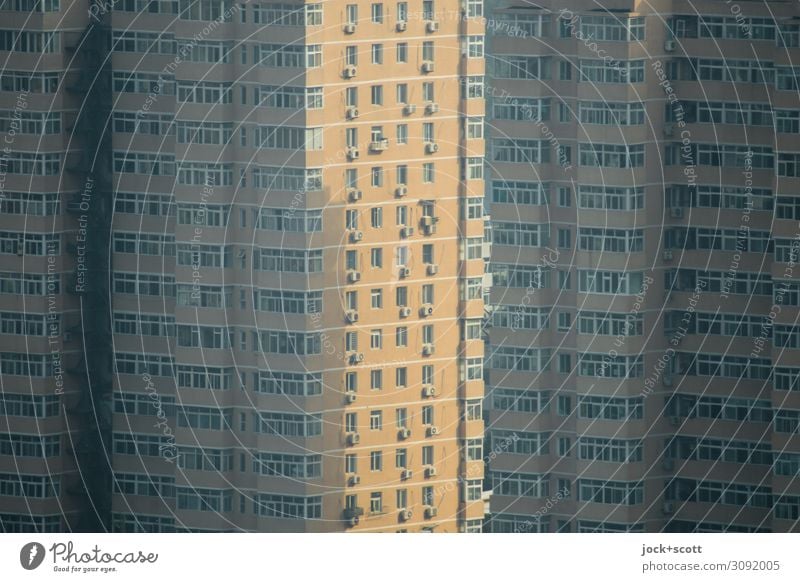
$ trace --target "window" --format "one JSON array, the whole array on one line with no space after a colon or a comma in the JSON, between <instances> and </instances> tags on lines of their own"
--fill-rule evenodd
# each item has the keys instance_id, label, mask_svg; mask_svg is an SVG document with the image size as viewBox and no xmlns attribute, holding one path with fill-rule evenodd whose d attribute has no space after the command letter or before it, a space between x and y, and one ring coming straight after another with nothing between
<instances>
[{"instance_id":1,"label":"window","mask_svg":"<svg viewBox=\"0 0 800 582\"><path fill-rule=\"evenodd\" d=\"M369 413L369 430L383 430L383 412L379 410L374 410Z\"/></svg>"},{"instance_id":2,"label":"window","mask_svg":"<svg viewBox=\"0 0 800 582\"><path fill-rule=\"evenodd\" d=\"M402 42L397 44L396 51L396 63L408 63L408 43Z\"/></svg>"},{"instance_id":3,"label":"window","mask_svg":"<svg viewBox=\"0 0 800 582\"><path fill-rule=\"evenodd\" d=\"M397 428L407 428L408 420L408 413L406 408L399 408L395 410L396 414L396 422ZM404 454L406 449L398 449L403 451Z\"/></svg>"},{"instance_id":4,"label":"window","mask_svg":"<svg viewBox=\"0 0 800 582\"><path fill-rule=\"evenodd\" d=\"M433 183L435 178L435 167L433 162L429 162L427 163L423 163L423 183Z\"/></svg>"},{"instance_id":5,"label":"window","mask_svg":"<svg viewBox=\"0 0 800 582\"><path fill-rule=\"evenodd\" d=\"M550 68L552 60L550 56L528 56L501 54L497 54L487 59L487 66L494 67L494 77L501 79L520 79L535 80L539 79L544 80L549 79L550 75Z\"/></svg>"},{"instance_id":6,"label":"window","mask_svg":"<svg viewBox=\"0 0 800 582\"><path fill-rule=\"evenodd\" d=\"M383 4L381 3L373 3L371 6L371 22L378 24L383 23L384 19Z\"/></svg>"},{"instance_id":7,"label":"window","mask_svg":"<svg viewBox=\"0 0 800 582\"><path fill-rule=\"evenodd\" d=\"M371 222L371 226L374 228L382 228L383 224L383 209L380 207L375 207L370 210Z\"/></svg>"},{"instance_id":8,"label":"window","mask_svg":"<svg viewBox=\"0 0 800 582\"><path fill-rule=\"evenodd\" d=\"M370 261L371 267L376 268L383 268L383 249L379 248L373 248L370 252Z\"/></svg>"},{"instance_id":9,"label":"window","mask_svg":"<svg viewBox=\"0 0 800 582\"><path fill-rule=\"evenodd\" d=\"M371 60L372 64L383 64L383 44L375 43L377 44L372 44L371 49Z\"/></svg>"},{"instance_id":10,"label":"window","mask_svg":"<svg viewBox=\"0 0 800 582\"><path fill-rule=\"evenodd\" d=\"M583 82L598 83L639 83L644 82L645 74L644 60L624 61L619 61L600 59L581 59L579 65L579 80Z\"/></svg>"},{"instance_id":11,"label":"window","mask_svg":"<svg viewBox=\"0 0 800 582\"><path fill-rule=\"evenodd\" d=\"M404 326L396 327L396 335L395 333L396 341L396 347L408 347L408 328Z\"/></svg>"},{"instance_id":12,"label":"window","mask_svg":"<svg viewBox=\"0 0 800 582\"><path fill-rule=\"evenodd\" d=\"M374 472L383 470L383 456L381 451L370 451L370 470Z\"/></svg>"},{"instance_id":13,"label":"window","mask_svg":"<svg viewBox=\"0 0 800 582\"><path fill-rule=\"evenodd\" d=\"M467 56L470 58L483 58L484 54L484 35L469 35L467 41Z\"/></svg>"},{"instance_id":14,"label":"window","mask_svg":"<svg viewBox=\"0 0 800 582\"><path fill-rule=\"evenodd\" d=\"M370 349L382 349L382 329L370 330Z\"/></svg>"},{"instance_id":15,"label":"window","mask_svg":"<svg viewBox=\"0 0 800 582\"><path fill-rule=\"evenodd\" d=\"M370 291L371 303L371 307L374 309L381 309L383 306L383 294L382 289L373 289Z\"/></svg>"},{"instance_id":16,"label":"window","mask_svg":"<svg viewBox=\"0 0 800 582\"><path fill-rule=\"evenodd\" d=\"M383 167L372 167L371 170L371 187L383 187Z\"/></svg>"},{"instance_id":17,"label":"window","mask_svg":"<svg viewBox=\"0 0 800 582\"><path fill-rule=\"evenodd\" d=\"M382 498L382 492L373 492L370 496L370 513L380 513L383 511Z\"/></svg>"},{"instance_id":18,"label":"window","mask_svg":"<svg viewBox=\"0 0 800 582\"><path fill-rule=\"evenodd\" d=\"M382 390L383 386L383 369L378 369L376 370L370 370L370 386L371 390Z\"/></svg>"}]
</instances>

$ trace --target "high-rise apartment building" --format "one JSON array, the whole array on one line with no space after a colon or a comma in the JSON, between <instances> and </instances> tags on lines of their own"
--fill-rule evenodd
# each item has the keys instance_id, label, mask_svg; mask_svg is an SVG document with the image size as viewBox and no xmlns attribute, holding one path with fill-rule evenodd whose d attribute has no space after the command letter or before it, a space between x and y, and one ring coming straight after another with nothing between
<instances>
[{"instance_id":1,"label":"high-rise apartment building","mask_svg":"<svg viewBox=\"0 0 800 582\"><path fill-rule=\"evenodd\" d=\"M118 0L114 1L2 0L0 104L4 143L0 229L0 360L2 371L0 451L0 531L480 531L484 513L483 484L483 100L466 98L484 82L482 2L420 1L233 2L229 0Z\"/></svg>"},{"instance_id":2,"label":"high-rise apartment building","mask_svg":"<svg viewBox=\"0 0 800 582\"><path fill-rule=\"evenodd\" d=\"M492 452L487 474L493 493L488 531L593 532L714 531L797 531L800 512L800 355L798 243L800 148L800 101L798 97L800 14L794 2L657 1L578 1L570 3L495 0L489 8L492 35L487 44L488 184L492 222L490 341L487 347L487 432Z\"/></svg>"}]
</instances>

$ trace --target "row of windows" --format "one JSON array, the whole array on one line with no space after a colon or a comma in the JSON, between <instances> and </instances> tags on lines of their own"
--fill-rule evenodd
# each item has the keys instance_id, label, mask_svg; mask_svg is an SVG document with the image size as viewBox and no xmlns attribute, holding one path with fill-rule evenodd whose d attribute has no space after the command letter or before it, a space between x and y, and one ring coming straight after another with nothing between
<instances>
[{"instance_id":1,"label":"row of windows","mask_svg":"<svg viewBox=\"0 0 800 582\"><path fill-rule=\"evenodd\" d=\"M749 189L737 186L717 185L673 185L666 186L665 193L665 206L672 208L712 208L744 210L746 208L753 210L772 210L774 201L773 194L770 189L758 188Z\"/></svg>"},{"instance_id":2,"label":"row of windows","mask_svg":"<svg viewBox=\"0 0 800 582\"><path fill-rule=\"evenodd\" d=\"M771 465L774 460L770 443L718 439L707 437L685 436L677 436L666 443L665 454L668 458L674 458L683 460L710 461Z\"/></svg>"},{"instance_id":3,"label":"row of windows","mask_svg":"<svg viewBox=\"0 0 800 582\"><path fill-rule=\"evenodd\" d=\"M583 376L601 378L636 378L644 376L644 364L642 355L620 355L612 356L607 354L595 353L578 353L578 375Z\"/></svg>"},{"instance_id":4,"label":"row of windows","mask_svg":"<svg viewBox=\"0 0 800 582\"><path fill-rule=\"evenodd\" d=\"M616 397L585 395L580 395L578 402L578 417L584 419L621 420L639 420L643 418L643 397Z\"/></svg>"},{"instance_id":5,"label":"row of windows","mask_svg":"<svg viewBox=\"0 0 800 582\"><path fill-rule=\"evenodd\" d=\"M770 359L739 356L698 353L677 352L673 364L676 373L691 376L704 376L724 378L766 380L771 378L772 366Z\"/></svg>"},{"instance_id":6,"label":"row of windows","mask_svg":"<svg viewBox=\"0 0 800 582\"><path fill-rule=\"evenodd\" d=\"M55 457L61 454L61 436L57 434L53 435L30 435L5 432L7 433L0 433L0 455L4 456L23 457L46 458Z\"/></svg>"},{"instance_id":7,"label":"row of windows","mask_svg":"<svg viewBox=\"0 0 800 582\"><path fill-rule=\"evenodd\" d=\"M113 312L113 333L128 335L140 336L175 337L175 317L166 315L136 312L132 313Z\"/></svg>"},{"instance_id":8,"label":"row of windows","mask_svg":"<svg viewBox=\"0 0 800 582\"><path fill-rule=\"evenodd\" d=\"M636 313L623 313L583 311L578 313L578 333L592 335L603 335L621 337L638 336L643 334L643 315Z\"/></svg>"},{"instance_id":9,"label":"row of windows","mask_svg":"<svg viewBox=\"0 0 800 582\"><path fill-rule=\"evenodd\" d=\"M492 312L492 327L515 329L527 329L536 330L547 329L549 325L549 308L539 307L518 306L514 307L501 305L495 308Z\"/></svg>"},{"instance_id":10,"label":"row of windows","mask_svg":"<svg viewBox=\"0 0 800 582\"><path fill-rule=\"evenodd\" d=\"M264 85L253 88L254 104L264 107L298 110L309 109L321 109L323 105L323 87L308 87L281 85Z\"/></svg>"},{"instance_id":11,"label":"row of windows","mask_svg":"<svg viewBox=\"0 0 800 582\"><path fill-rule=\"evenodd\" d=\"M4 30L0 30L0 51L4 51L30 53L55 53L60 50L61 36L61 32L51 31Z\"/></svg>"},{"instance_id":12,"label":"row of windows","mask_svg":"<svg viewBox=\"0 0 800 582\"><path fill-rule=\"evenodd\" d=\"M286 291L267 289L259 289L253 291L253 304L257 310L276 313L311 314L318 314L323 312L322 291L309 292L291 291Z\"/></svg>"},{"instance_id":13,"label":"row of windows","mask_svg":"<svg viewBox=\"0 0 800 582\"><path fill-rule=\"evenodd\" d=\"M700 38L754 40L771 40L776 39L776 34L780 34L780 28L787 25L780 25L772 18L751 17L738 14L734 16L686 15L675 15L670 17L667 22L668 28L676 38ZM777 46L784 46L779 42Z\"/></svg>"},{"instance_id":14,"label":"row of windows","mask_svg":"<svg viewBox=\"0 0 800 582\"><path fill-rule=\"evenodd\" d=\"M60 477L56 476L47 476L0 473L0 496L21 497L39 499L58 497L60 493Z\"/></svg>"},{"instance_id":15,"label":"row of windows","mask_svg":"<svg viewBox=\"0 0 800 582\"><path fill-rule=\"evenodd\" d=\"M60 274L46 275L27 274L16 272L0 272L0 294L26 295L37 296L54 295L59 294L61 290L60 279Z\"/></svg>"},{"instance_id":16,"label":"row of windows","mask_svg":"<svg viewBox=\"0 0 800 582\"><path fill-rule=\"evenodd\" d=\"M0 197L0 213L10 215L49 216L53 216L59 213L60 206L58 193L11 192L5 191Z\"/></svg>"},{"instance_id":17,"label":"row of windows","mask_svg":"<svg viewBox=\"0 0 800 582\"><path fill-rule=\"evenodd\" d=\"M643 503L644 493L644 485L640 482L608 481L589 479L577 479L578 501L618 505L633 505Z\"/></svg>"},{"instance_id":18,"label":"row of windows","mask_svg":"<svg viewBox=\"0 0 800 582\"><path fill-rule=\"evenodd\" d=\"M26 71L4 70L0 72L0 91L6 92L44 94L48 94L55 93L58 87L60 75L58 72L52 72L42 73Z\"/></svg>"},{"instance_id":19,"label":"row of windows","mask_svg":"<svg viewBox=\"0 0 800 582\"><path fill-rule=\"evenodd\" d=\"M63 153L33 153L12 151L5 154L0 161L0 168L8 174L31 176L52 176L59 175L62 165Z\"/></svg>"},{"instance_id":20,"label":"row of windows","mask_svg":"<svg viewBox=\"0 0 800 582\"><path fill-rule=\"evenodd\" d=\"M549 406L551 398L550 392L546 390L519 389L500 387L487 387L487 395L491 395L492 409L497 410L504 410L516 412L535 413L540 413L546 411Z\"/></svg>"},{"instance_id":21,"label":"row of windows","mask_svg":"<svg viewBox=\"0 0 800 582\"><path fill-rule=\"evenodd\" d=\"M690 101L683 101L666 107L666 121L682 121L686 123L730 124L744 126L762 126L773 127L778 133L800 133L800 112L789 109L775 109L767 103Z\"/></svg>"},{"instance_id":22,"label":"row of windows","mask_svg":"<svg viewBox=\"0 0 800 582\"><path fill-rule=\"evenodd\" d=\"M253 413L253 419L254 431L258 433L288 437L313 437L322 435L322 419L320 414L297 414L277 412L263 412Z\"/></svg>"},{"instance_id":23,"label":"row of windows","mask_svg":"<svg viewBox=\"0 0 800 582\"><path fill-rule=\"evenodd\" d=\"M695 250L719 250L749 252L770 252L772 247L771 235L770 231L748 229L718 229L702 227L673 227L664 230L664 247L670 249Z\"/></svg>"},{"instance_id":24,"label":"row of windows","mask_svg":"<svg viewBox=\"0 0 800 582\"><path fill-rule=\"evenodd\" d=\"M698 418L716 420L723 420L757 422L772 422L773 414L770 400L757 400L751 399L678 393L665 398L664 416L672 416L682 418Z\"/></svg>"},{"instance_id":25,"label":"row of windows","mask_svg":"<svg viewBox=\"0 0 800 582\"><path fill-rule=\"evenodd\" d=\"M0 415L9 416L39 418L45 418L57 416L60 414L59 396L51 394L47 395L37 395L29 393L14 393L6 391L0 391Z\"/></svg>"},{"instance_id":26,"label":"row of windows","mask_svg":"<svg viewBox=\"0 0 800 582\"><path fill-rule=\"evenodd\" d=\"M670 501L709 503L735 506L740 507L772 508L773 500L770 487L730 482L699 481L685 478L677 478L667 483L665 491L665 499Z\"/></svg>"},{"instance_id":27,"label":"row of windows","mask_svg":"<svg viewBox=\"0 0 800 582\"><path fill-rule=\"evenodd\" d=\"M492 231L492 243L499 245L536 247L541 247L545 246L549 243L550 235L548 224L538 224L514 222L498 222L493 224Z\"/></svg>"},{"instance_id":28,"label":"row of windows","mask_svg":"<svg viewBox=\"0 0 800 582\"><path fill-rule=\"evenodd\" d=\"M5 375L18 376L25 376L39 378L52 377L54 367L50 355L26 353L0 352L0 373Z\"/></svg>"},{"instance_id":29,"label":"row of windows","mask_svg":"<svg viewBox=\"0 0 800 582\"><path fill-rule=\"evenodd\" d=\"M35 336L49 336L53 337L59 335L59 316L56 314L43 314L16 312L0 312L0 334L26 335Z\"/></svg>"},{"instance_id":30,"label":"row of windows","mask_svg":"<svg viewBox=\"0 0 800 582\"><path fill-rule=\"evenodd\" d=\"M716 335L738 337L758 337L764 332L771 336L771 328L766 317L724 313L702 312L685 313L680 311L667 311L664 315L665 334L669 335L679 330L689 334Z\"/></svg>"},{"instance_id":31,"label":"row of windows","mask_svg":"<svg viewBox=\"0 0 800 582\"><path fill-rule=\"evenodd\" d=\"M253 54L254 62L266 67L277 68L314 68L322 66L322 44L288 44L261 43L253 47Z\"/></svg>"},{"instance_id":32,"label":"row of windows","mask_svg":"<svg viewBox=\"0 0 800 582\"><path fill-rule=\"evenodd\" d=\"M666 271L665 280L665 290L692 292L701 287L706 293L723 292L733 294L773 296L773 286L770 273L756 273L740 272L730 273L722 271L704 271L680 268Z\"/></svg>"},{"instance_id":33,"label":"row of windows","mask_svg":"<svg viewBox=\"0 0 800 582\"><path fill-rule=\"evenodd\" d=\"M60 12L60 0L0 0L0 10L5 11L28 12Z\"/></svg>"}]
</instances>

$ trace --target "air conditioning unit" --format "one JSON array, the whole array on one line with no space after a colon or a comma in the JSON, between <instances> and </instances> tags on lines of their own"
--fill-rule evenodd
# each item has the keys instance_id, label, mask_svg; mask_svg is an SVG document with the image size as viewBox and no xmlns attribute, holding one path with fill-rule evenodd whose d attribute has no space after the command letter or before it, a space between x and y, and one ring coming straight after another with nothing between
<instances>
[{"instance_id":1,"label":"air conditioning unit","mask_svg":"<svg viewBox=\"0 0 800 582\"><path fill-rule=\"evenodd\" d=\"M671 39L667 39L664 44L664 48L665 52L674 52L676 47L676 43L675 40Z\"/></svg>"},{"instance_id":2,"label":"air conditioning unit","mask_svg":"<svg viewBox=\"0 0 800 582\"><path fill-rule=\"evenodd\" d=\"M347 65L344 70L343 73L344 78L350 79L355 77L357 73L357 67L354 65Z\"/></svg>"},{"instance_id":3,"label":"air conditioning unit","mask_svg":"<svg viewBox=\"0 0 800 582\"><path fill-rule=\"evenodd\" d=\"M436 476L437 475L437 471L435 467L433 466L429 466L425 467L425 477L427 478L431 478Z\"/></svg>"},{"instance_id":4,"label":"air conditioning unit","mask_svg":"<svg viewBox=\"0 0 800 582\"><path fill-rule=\"evenodd\" d=\"M424 228L425 227L433 226L434 223L433 216L423 216L421 219L421 224Z\"/></svg>"},{"instance_id":5,"label":"air conditioning unit","mask_svg":"<svg viewBox=\"0 0 800 582\"><path fill-rule=\"evenodd\" d=\"M357 107L351 106L346 108L346 115L347 119L355 119L359 117L359 111Z\"/></svg>"},{"instance_id":6,"label":"air conditioning unit","mask_svg":"<svg viewBox=\"0 0 800 582\"><path fill-rule=\"evenodd\" d=\"M427 506L424 511L425 517L426 519L430 519L436 517L438 514L438 509L435 507L431 506Z\"/></svg>"},{"instance_id":7,"label":"air conditioning unit","mask_svg":"<svg viewBox=\"0 0 800 582\"><path fill-rule=\"evenodd\" d=\"M439 23L436 21L429 21L427 22L426 23L426 31L429 33L434 33L438 31L439 29Z\"/></svg>"},{"instance_id":8,"label":"air conditioning unit","mask_svg":"<svg viewBox=\"0 0 800 582\"><path fill-rule=\"evenodd\" d=\"M349 160L354 160L359 159L360 155L360 153L358 147L350 146L352 147L347 147L346 152L346 154Z\"/></svg>"},{"instance_id":9,"label":"air conditioning unit","mask_svg":"<svg viewBox=\"0 0 800 582\"><path fill-rule=\"evenodd\" d=\"M396 31L401 32L406 31L407 29L407 22L405 21L400 21L396 22Z\"/></svg>"},{"instance_id":10,"label":"air conditioning unit","mask_svg":"<svg viewBox=\"0 0 800 582\"><path fill-rule=\"evenodd\" d=\"M433 314L434 309L432 304L423 304L419 312L421 317L425 317L429 316Z\"/></svg>"},{"instance_id":11,"label":"air conditioning unit","mask_svg":"<svg viewBox=\"0 0 800 582\"><path fill-rule=\"evenodd\" d=\"M360 352L356 353L351 354L350 358L350 362L351 364L355 364L363 362L365 358L364 354Z\"/></svg>"},{"instance_id":12,"label":"air conditioning unit","mask_svg":"<svg viewBox=\"0 0 800 582\"><path fill-rule=\"evenodd\" d=\"M682 219L684 215L683 208L677 207L674 207L670 208L670 217L674 219Z\"/></svg>"},{"instance_id":13,"label":"air conditioning unit","mask_svg":"<svg viewBox=\"0 0 800 582\"><path fill-rule=\"evenodd\" d=\"M399 313L400 318L408 318L411 314L411 308L409 307L401 307Z\"/></svg>"},{"instance_id":14,"label":"air conditioning unit","mask_svg":"<svg viewBox=\"0 0 800 582\"><path fill-rule=\"evenodd\" d=\"M435 385L424 385L422 389L422 394L424 398L432 398L437 395L437 391Z\"/></svg>"},{"instance_id":15,"label":"air conditioning unit","mask_svg":"<svg viewBox=\"0 0 800 582\"><path fill-rule=\"evenodd\" d=\"M348 310L345 314L346 319L348 323L354 323L358 322L359 318L359 316L358 311L354 310Z\"/></svg>"},{"instance_id":16,"label":"air conditioning unit","mask_svg":"<svg viewBox=\"0 0 800 582\"><path fill-rule=\"evenodd\" d=\"M665 502L662 507L662 513L665 515L670 515L674 513L674 508L673 503L669 502Z\"/></svg>"},{"instance_id":17,"label":"air conditioning unit","mask_svg":"<svg viewBox=\"0 0 800 582\"><path fill-rule=\"evenodd\" d=\"M435 350L435 348L433 344L427 343L429 344L424 344L422 348L422 354L425 356L429 356L434 354Z\"/></svg>"},{"instance_id":18,"label":"air conditioning unit","mask_svg":"<svg viewBox=\"0 0 800 582\"><path fill-rule=\"evenodd\" d=\"M348 271L347 276L348 282L353 283L360 281L361 277L361 273L358 271Z\"/></svg>"},{"instance_id":19,"label":"air conditioning unit","mask_svg":"<svg viewBox=\"0 0 800 582\"><path fill-rule=\"evenodd\" d=\"M438 427L434 426L429 426L427 432L428 436L435 436L439 434L439 430Z\"/></svg>"},{"instance_id":20,"label":"air conditioning unit","mask_svg":"<svg viewBox=\"0 0 800 582\"><path fill-rule=\"evenodd\" d=\"M399 519L402 521L408 521L412 519L413 513L411 510L407 509L402 509L399 513Z\"/></svg>"},{"instance_id":21,"label":"air conditioning unit","mask_svg":"<svg viewBox=\"0 0 800 582\"><path fill-rule=\"evenodd\" d=\"M416 105L414 104L406 104L403 109L403 113L406 115L410 115L416 112Z\"/></svg>"},{"instance_id":22,"label":"air conditioning unit","mask_svg":"<svg viewBox=\"0 0 800 582\"><path fill-rule=\"evenodd\" d=\"M352 475L349 479L349 484L350 486L354 486L360 484L361 480L360 476L356 475Z\"/></svg>"},{"instance_id":23,"label":"air conditioning unit","mask_svg":"<svg viewBox=\"0 0 800 582\"><path fill-rule=\"evenodd\" d=\"M431 61L423 61L421 68L422 73L431 73L435 70L434 63Z\"/></svg>"},{"instance_id":24,"label":"air conditioning unit","mask_svg":"<svg viewBox=\"0 0 800 582\"><path fill-rule=\"evenodd\" d=\"M429 142L425 144L425 149L426 153L431 154L435 153L439 151L439 147L437 143Z\"/></svg>"},{"instance_id":25,"label":"air conditioning unit","mask_svg":"<svg viewBox=\"0 0 800 582\"><path fill-rule=\"evenodd\" d=\"M663 127L663 133L665 137L672 137L674 134L674 125L671 123L665 123Z\"/></svg>"},{"instance_id":26,"label":"air conditioning unit","mask_svg":"<svg viewBox=\"0 0 800 582\"><path fill-rule=\"evenodd\" d=\"M434 114L439 112L439 105L436 103L428 103L426 106L426 114Z\"/></svg>"},{"instance_id":27,"label":"air conditioning unit","mask_svg":"<svg viewBox=\"0 0 800 582\"><path fill-rule=\"evenodd\" d=\"M428 275L434 275L438 274L439 270L439 266L436 264L429 264L427 267L427 271Z\"/></svg>"},{"instance_id":28,"label":"air conditioning unit","mask_svg":"<svg viewBox=\"0 0 800 582\"><path fill-rule=\"evenodd\" d=\"M350 232L350 241L353 242L358 242L363 240L363 231L357 231L359 230L355 231Z\"/></svg>"},{"instance_id":29,"label":"air conditioning unit","mask_svg":"<svg viewBox=\"0 0 800 582\"><path fill-rule=\"evenodd\" d=\"M355 402L357 398L357 397L356 393L350 392L345 395L345 399L346 403L351 404Z\"/></svg>"},{"instance_id":30,"label":"air conditioning unit","mask_svg":"<svg viewBox=\"0 0 800 582\"><path fill-rule=\"evenodd\" d=\"M413 227L402 227L400 231L400 236L403 238L409 238L414 235L414 231Z\"/></svg>"},{"instance_id":31,"label":"air conditioning unit","mask_svg":"<svg viewBox=\"0 0 800 582\"><path fill-rule=\"evenodd\" d=\"M401 428L398 432L398 436L401 440L405 440L411 437L411 432L409 428L403 427L405 428Z\"/></svg>"},{"instance_id":32,"label":"air conditioning unit","mask_svg":"<svg viewBox=\"0 0 800 582\"><path fill-rule=\"evenodd\" d=\"M370 143L370 151L375 152L382 152L387 150L389 146L389 139L378 139Z\"/></svg>"},{"instance_id":33,"label":"air conditioning unit","mask_svg":"<svg viewBox=\"0 0 800 582\"><path fill-rule=\"evenodd\" d=\"M395 193L396 197L404 197L406 196L408 192L408 188L404 185L400 185L395 189Z\"/></svg>"},{"instance_id":34,"label":"air conditioning unit","mask_svg":"<svg viewBox=\"0 0 800 582\"><path fill-rule=\"evenodd\" d=\"M353 446L359 444L360 442L360 437L359 433L348 433L347 436L347 443L349 446Z\"/></svg>"},{"instance_id":35,"label":"air conditioning unit","mask_svg":"<svg viewBox=\"0 0 800 582\"><path fill-rule=\"evenodd\" d=\"M356 30L356 24L354 23L346 23L343 28L345 34L353 34Z\"/></svg>"},{"instance_id":36,"label":"air conditioning unit","mask_svg":"<svg viewBox=\"0 0 800 582\"><path fill-rule=\"evenodd\" d=\"M359 523L359 518L357 517L352 517L347 520L347 522L349 527L354 527L358 525Z\"/></svg>"},{"instance_id":37,"label":"air conditioning unit","mask_svg":"<svg viewBox=\"0 0 800 582\"><path fill-rule=\"evenodd\" d=\"M673 251L669 249L667 249L663 251L663 260L668 262L673 260Z\"/></svg>"},{"instance_id":38,"label":"air conditioning unit","mask_svg":"<svg viewBox=\"0 0 800 582\"><path fill-rule=\"evenodd\" d=\"M666 387L671 387L673 384L672 376L670 375L666 375L662 376L662 384Z\"/></svg>"},{"instance_id":39,"label":"air conditioning unit","mask_svg":"<svg viewBox=\"0 0 800 582\"><path fill-rule=\"evenodd\" d=\"M413 474L412 470L407 469L403 469L401 472L400 476L401 480L408 480L412 478Z\"/></svg>"},{"instance_id":40,"label":"air conditioning unit","mask_svg":"<svg viewBox=\"0 0 800 582\"><path fill-rule=\"evenodd\" d=\"M437 230L435 225L430 225L428 226L423 226L423 234L428 236L436 233Z\"/></svg>"},{"instance_id":41,"label":"air conditioning unit","mask_svg":"<svg viewBox=\"0 0 800 582\"><path fill-rule=\"evenodd\" d=\"M408 267L401 267L399 270L399 276L402 278L407 278L411 276L411 269Z\"/></svg>"},{"instance_id":42,"label":"air conditioning unit","mask_svg":"<svg viewBox=\"0 0 800 582\"><path fill-rule=\"evenodd\" d=\"M361 190L355 189L350 189L348 192L348 199L352 202L360 201L362 199L363 195Z\"/></svg>"}]
</instances>

